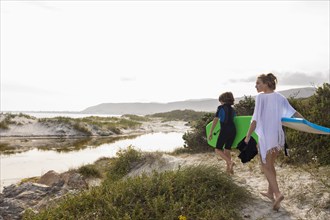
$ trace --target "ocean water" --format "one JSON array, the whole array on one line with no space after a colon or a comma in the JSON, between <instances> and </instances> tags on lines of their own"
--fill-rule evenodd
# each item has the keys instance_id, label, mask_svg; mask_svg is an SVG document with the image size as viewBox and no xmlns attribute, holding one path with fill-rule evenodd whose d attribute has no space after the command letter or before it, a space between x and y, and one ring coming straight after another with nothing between
<instances>
[{"instance_id":1,"label":"ocean water","mask_svg":"<svg viewBox=\"0 0 330 220\"><path fill-rule=\"evenodd\" d=\"M38 118L46 118L61 117L80 118L88 117L92 116L105 117L119 117L122 115L104 114L89 114L77 113L59 112L26 112L22 111L24 112L0 112L3 113L20 114L20 113L32 116Z\"/></svg>"}]
</instances>

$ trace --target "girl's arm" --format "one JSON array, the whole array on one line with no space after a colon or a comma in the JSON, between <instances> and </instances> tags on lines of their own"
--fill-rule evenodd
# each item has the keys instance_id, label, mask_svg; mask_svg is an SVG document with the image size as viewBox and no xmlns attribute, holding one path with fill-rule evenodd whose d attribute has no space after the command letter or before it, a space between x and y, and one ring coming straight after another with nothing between
<instances>
[{"instance_id":1,"label":"girl's arm","mask_svg":"<svg viewBox=\"0 0 330 220\"><path fill-rule=\"evenodd\" d=\"M296 111L292 117L299 118L304 118L300 113Z\"/></svg>"},{"instance_id":2,"label":"girl's arm","mask_svg":"<svg viewBox=\"0 0 330 220\"><path fill-rule=\"evenodd\" d=\"M211 140L213 136L212 133L213 135L213 131L219 119L218 117L215 117L213 120L212 126L210 131L208 139Z\"/></svg>"},{"instance_id":3,"label":"girl's arm","mask_svg":"<svg viewBox=\"0 0 330 220\"><path fill-rule=\"evenodd\" d=\"M256 121L254 120L253 119L252 123L251 123L248 131L244 141L246 142L244 143L248 143L250 139L252 134L256 127Z\"/></svg>"}]
</instances>

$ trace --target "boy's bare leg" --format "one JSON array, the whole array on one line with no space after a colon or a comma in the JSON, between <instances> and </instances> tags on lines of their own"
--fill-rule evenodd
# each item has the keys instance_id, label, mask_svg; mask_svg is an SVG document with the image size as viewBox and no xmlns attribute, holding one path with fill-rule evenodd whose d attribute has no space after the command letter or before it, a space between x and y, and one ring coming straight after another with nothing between
<instances>
[{"instance_id":1,"label":"boy's bare leg","mask_svg":"<svg viewBox=\"0 0 330 220\"><path fill-rule=\"evenodd\" d=\"M232 174L234 174L233 168L235 164L232 160L231 157L231 150L225 149L224 148L224 152L226 156L227 156L230 161L229 166L229 172Z\"/></svg>"},{"instance_id":2,"label":"boy's bare leg","mask_svg":"<svg viewBox=\"0 0 330 220\"><path fill-rule=\"evenodd\" d=\"M230 173L230 168L232 161L231 163L231 158L228 158L228 157L224 151L217 149L215 149L215 153L219 155L224 161L225 159L225 161L227 165L227 173Z\"/></svg>"}]
</instances>

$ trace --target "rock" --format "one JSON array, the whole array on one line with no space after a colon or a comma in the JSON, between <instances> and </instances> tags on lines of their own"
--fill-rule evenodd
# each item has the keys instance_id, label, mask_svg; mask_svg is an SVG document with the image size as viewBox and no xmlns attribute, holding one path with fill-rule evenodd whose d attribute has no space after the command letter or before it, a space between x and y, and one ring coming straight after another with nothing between
<instances>
[{"instance_id":1,"label":"rock","mask_svg":"<svg viewBox=\"0 0 330 220\"><path fill-rule=\"evenodd\" d=\"M8 187L4 188L3 193L4 194L0 194L0 211L2 219L20 219L25 209L31 207L35 205L46 196L50 193L50 187L43 185L35 183L28 182L22 184L18 186L13 184Z\"/></svg>"},{"instance_id":2,"label":"rock","mask_svg":"<svg viewBox=\"0 0 330 220\"><path fill-rule=\"evenodd\" d=\"M52 203L59 199L64 195L68 193L76 193L83 189L89 188L82 175L71 171L61 174L56 173L54 170L49 171L40 178L37 183L28 182L18 185L13 184L9 186L4 188L3 193L0 194L0 219L10 220L15 219L21 219L23 214L25 210L29 208L33 211L36 212Z\"/></svg>"},{"instance_id":3,"label":"rock","mask_svg":"<svg viewBox=\"0 0 330 220\"><path fill-rule=\"evenodd\" d=\"M24 209L17 201L10 199L2 198L4 197L0 196L0 210L1 216L0 214L0 219L10 220L13 219L19 219L21 218L21 214L24 210Z\"/></svg>"},{"instance_id":4,"label":"rock","mask_svg":"<svg viewBox=\"0 0 330 220\"><path fill-rule=\"evenodd\" d=\"M40 178L37 182L41 184L48 185L46 186L50 186L54 184L55 184L60 181L61 177L59 176L61 175L52 170L48 171L47 173L40 177Z\"/></svg>"},{"instance_id":5,"label":"rock","mask_svg":"<svg viewBox=\"0 0 330 220\"><path fill-rule=\"evenodd\" d=\"M82 175L78 173L73 173L69 171L70 172L66 172L62 174L61 173L61 178L64 182L66 187L70 188L71 189L84 189L88 187L88 186Z\"/></svg>"}]
</instances>

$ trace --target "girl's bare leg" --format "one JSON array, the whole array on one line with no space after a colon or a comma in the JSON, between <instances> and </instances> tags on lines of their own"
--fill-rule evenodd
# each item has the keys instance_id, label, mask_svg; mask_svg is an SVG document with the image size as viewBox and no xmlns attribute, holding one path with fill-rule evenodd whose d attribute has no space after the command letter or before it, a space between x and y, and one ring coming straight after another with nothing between
<instances>
[{"instance_id":1,"label":"girl's bare leg","mask_svg":"<svg viewBox=\"0 0 330 220\"><path fill-rule=\"evenodd\" d=\"M276 200L274 198L274 194L273 190L270 185L271 184L268 184L268 188L267 192L260 192L260 194L268 198L272 201ZM276 157L271 157L272 161L271 159L271 164L275 165L275 161ZM275 179L276 177L276 173L275 168L276 167L272 166L272 173L275 174ZM264 165L262 161L260 156L262 171L265 172L264 170L264 168L265 170ZM269 183L268 177L266 176L268 183Z\"/></svg>"},{"instance_id":2,"label":"girl's bare leg","mask_svg":"<svg viewBox=\"0 0 330 220\"><path fill-rule=\"evenodd\" d=\"M274 151L267 153L266 160L266 164L262 163L262 165L263 171L267 179L269 184L267 193L270 193L268 194L269 196L271 192L273 193L275 197L275 201L273 205L273 209L276 210L278 210L280 206L280 203L284 198L279 189L276 177L276 173L274 165L278 152L276 149L275 151Z\"/></svg>"}]
</instances>

